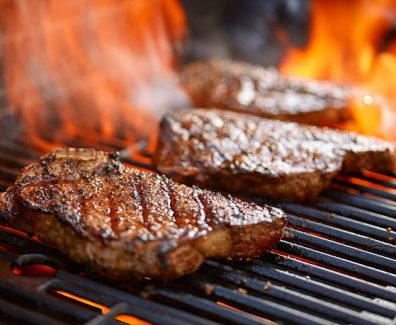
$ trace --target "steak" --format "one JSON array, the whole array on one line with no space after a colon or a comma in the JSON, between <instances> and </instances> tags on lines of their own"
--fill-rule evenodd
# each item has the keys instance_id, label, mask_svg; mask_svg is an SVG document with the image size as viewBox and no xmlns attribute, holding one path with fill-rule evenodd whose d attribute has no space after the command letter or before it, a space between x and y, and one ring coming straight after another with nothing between
<instances>
[{"instance_id":1,"label":"steak","mask_svg":"<svg viewBox=\"0 0 396 325\"><path fill-rule=\"evenodd\" d=\"M282 236L286 222L285 215L281 210L268 206L260 206L231 197L193 187L177 184L157 174L126 167L114 155L91 149L69 149L56 150L42 157L40 161L24 168L14 185L1 194L0 207L0 216L3 222L19 229L36 234L40 240L58 249L73 260L87 265L98 271L103 271L117 279L145 276L163 279L174 278L194 271L209 257L223 257L240 259L251 258L272 248Z\"/></svg>"},{"instance_id":2,"label":"steak","mask_svg":"<svg viewBox=\"0 0 396 325\"><path fill-rule=\"evenodd\" d=\"M179 182L228 190L233 192L250 194L294 201L313 200L324 188L328 187L332 178L340 172L360 172L365 169L381 172L396 172L396 150L394 144L378 139L342 131L262 118L238 113L216 110L198 109L174 113L164 117L161 124L155 162L158 170Z\"/></svg>"},{"instance_id":3,"label":"steak","mask_svg":"<svg viewBox=\"0 0 396 325\"><path fill-rule=\"evenodd\" d=\"M348 86L337 85L332 83L283 76L275 68L266 68L236 61L220 60L207 61L192 63L186 66L182 72L180 77L182 85L191 98L194 107L205 108L216 108L240 112L264 117L322 126L333 126L338 125L353 118L348 105L354 91L358 90Z\"/></svg>"}]
</instances>

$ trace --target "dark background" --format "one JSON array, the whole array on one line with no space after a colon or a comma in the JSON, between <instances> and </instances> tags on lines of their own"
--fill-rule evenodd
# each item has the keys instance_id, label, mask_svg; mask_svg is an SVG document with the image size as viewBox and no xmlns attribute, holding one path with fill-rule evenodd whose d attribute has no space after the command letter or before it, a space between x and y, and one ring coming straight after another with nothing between
<instances>
[{"instance_id":1,"label":"dark background","mask_svg":"<svg viewBox=\"0 0 396 325\"><path fill-rule=\"evenodd\" d=\"M309 0L181 0L186 11L188 26L188 36L184 56L184 63L192 61L217 57L238 59L268 66L273 65L278 66L287 48L292 47L304 47L307 41L309 25Z\"/></svg>"}]
</instances>

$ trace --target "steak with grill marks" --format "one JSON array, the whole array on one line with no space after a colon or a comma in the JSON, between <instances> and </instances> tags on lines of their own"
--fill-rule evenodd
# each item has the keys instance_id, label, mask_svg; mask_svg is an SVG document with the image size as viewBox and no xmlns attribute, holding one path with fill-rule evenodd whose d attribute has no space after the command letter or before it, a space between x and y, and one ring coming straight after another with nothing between
<instances>
[{"instance_id":1,"label":"steak with grill marks","mask_svg":"<svg viewBox=\"0 0 396 325\"><path fill-rule=\"evenodd\" d=\"M268 119L238 113L216 110L198 109L170 114L162 119L155 161L158 170L179 182L223 189L230 191L296 201L313 200L322 190L328 186L332 178L340 172L360 172L365 169L381 172L396 172L396 146L386 141L353 133Z\"/></svg>"},{"instance_id":2,"label":"steak with grill marks","mask_svg":"<svg viewBox=\"0 0 396 325\"><path fill-rule=\"evenodd\" d=\"M333 84L335 83L284 76L273 68L266 68L236 61L224 60L216 60L191 63L184 68L180 75L181 83L191 99L194 107L203 108L216 108L240 112L258 116L315 125L328 126L338 125L353 118L352 114L349 108L349 102L354 93L359 91L349 86Z\"/></svg>"},{"instance_id":3,"label":"steak with grill marks","mask_svg":"<svg viewBox=\"0 0 396 325\"><path fill-rule=\"evenodd\" d=\"M281 238L286 221L284 213L280 210L269 206L260 206L206 190L179 184L157 174L126 167L113 155L91 149L69 149L56 150L42 157L40 161L24 168L14 185L1 194L0 207L0 217L2 221L15 227L35 234L42 241L57 248L75 261L86 264L99 271L104 271L116 278L122 279L141 276L166 279L184 275L197 269L205 259L210 257L251 258L271 248Z\"/></svg>"}]
</instances>

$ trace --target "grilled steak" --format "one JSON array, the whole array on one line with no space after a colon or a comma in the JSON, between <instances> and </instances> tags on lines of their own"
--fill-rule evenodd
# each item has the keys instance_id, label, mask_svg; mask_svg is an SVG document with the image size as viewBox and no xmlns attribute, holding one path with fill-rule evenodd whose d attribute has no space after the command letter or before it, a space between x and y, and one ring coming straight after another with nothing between
<instances>
[{"instance_id":1,"label":"grilled steak","mask_svg":"<svg viewBox=\"0 0 396 325\"><path fill-rule=\"evenodd\" d=\"M57 248L75 261L83 263L120 279L141 276L168 279L195 271L205 259L211 257L230 257L239 259L253 257L271 248L281 237L286 223L284 214L281 210L268 206L260 206L231 197L193 187L177 184L164 177L124 166L113 155L91 149L59 149L42 157L40 161L24 168L14 185L1 194L0 215L3 221L26 231L35 233L40 240Z\"/></svg>"},{"instance_id":2,"label":"grilled steak","mask_svg":"<svg viewBox=\"0 0 396 325\"><path fill-rule=\"evenodd\" d=\"M262 118L238 113L215 110L200 110L196 109L167 115L162 121L155 160L158 170L179 182L192 183L242 193L267 196L272 198L299 201L314 199L322 190L328 186L332 178L341 171L348 172L359 172L366 169L382 172L396 172L396 150L394 144L374 138L336 130Z\"/></svg>"},{"instance_id":3,"label":"grilled steak","mask_svg":"<svg viewBox=\"0 0 396 325\"><path fill-rule=\"evenodd\" d=\"M235 111L270 118L293 121L307 124L332 126L337 125L352 118L348 103L352 94L352 87L342 86L326 82L294 78L284 76L274 69L257 66L235 61L219 60L212 60L203 62L198 62L187 65L181 73L181 81L185 89L190 96L194 107L211 108L217 108Z\"/></svg>"}]
</instances>

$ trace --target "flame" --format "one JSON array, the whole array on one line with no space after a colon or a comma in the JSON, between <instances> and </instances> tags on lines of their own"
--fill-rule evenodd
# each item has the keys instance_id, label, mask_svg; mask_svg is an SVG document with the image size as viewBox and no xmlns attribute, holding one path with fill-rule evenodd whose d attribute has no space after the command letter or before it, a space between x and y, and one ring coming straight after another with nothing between
<instances>
[{"instance_id":1,"label":"flame","mask_svg":"<svg viewBox=\"0 0 396 325\"><path fill-rule=\"evenodd\" d=\"M60 295L64 296L68 298L79 302L80 303L88 305L94 307L98 309L103 313L101 314L107 314L111 310L107 307L103 305L96 303L92 301L78 296L61 290L57 290L56 293ZM151 323L142 320L133 316L129 315L119 315L114 318L117 320L124 323L134 325L150 325Z\"/></svg>"},{"instance_id":2,"label":"flame","mask_svg":"<svg viewBox=\"0 0 396 325\"><path fill-rule=\"evenodd\" d=\"M32 139L60 141L85 135L120 136L133 139L150 136L162 111L185 104L185 95L177 86L175 68L177 54L185 33L185 17L178 0L71 0L67 1L51 0L0 0L0 31L2 46L0 53L4 75L5 95L12 112L22 121L24 130Z\"/></svg>"},{"instance_id":3,"label":"flame","mask_svg":"<svg viewBox=\"0 0 396 325\"><path fill-rule=\"evenodd\" d=\"M395 23L396 5L396 0L380 0L376 1L362 0L347 1L341 0L312 0L311 5L312 15L310 37L306 49L290 49L281 66L281 71L286 74L318 79L326 79L358 86L364 90L353 95L350 104L354 117L354 123L344 127L363 133L381 136L391 139L396 139L396 94L393 89L396 81L396 42L387 40L391 30ZM385 100L374 97L367 92L381 95Z\"/></svg>"}]
</instances>

